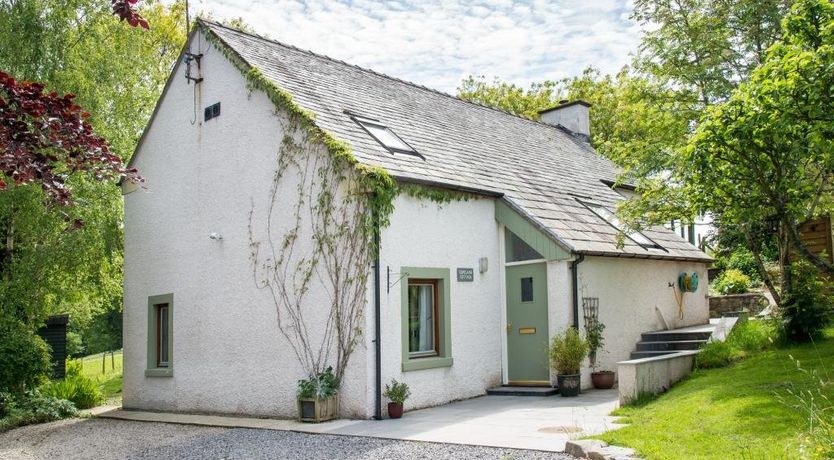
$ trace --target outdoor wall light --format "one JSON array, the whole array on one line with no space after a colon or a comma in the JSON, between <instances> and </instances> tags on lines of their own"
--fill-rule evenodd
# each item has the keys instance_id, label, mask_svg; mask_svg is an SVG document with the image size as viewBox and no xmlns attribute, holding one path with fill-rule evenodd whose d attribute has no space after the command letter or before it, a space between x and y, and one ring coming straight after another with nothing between
<instances>
[{"instance_id":1,"label":"outdoor wall light","mask_svg":"<svg viewBox=\"0 0 834 460\"><path fill-rule=\"evenodd\" d=\"M479 260L479 272L482 274L488 271L488 258L486 257L481 257Z\"/></svg>"},{"instance_id":2,"label":"outdoor wall light","mask_svg":"<svg viewBox=\"0 0 834 460\"><path fill-rule=\"evenodd\" d=\"M222 235L216 232L212 232L209 236L209 238L214 240L218 240L218 241L223 239Z\"/></svg>"}]
</instances>

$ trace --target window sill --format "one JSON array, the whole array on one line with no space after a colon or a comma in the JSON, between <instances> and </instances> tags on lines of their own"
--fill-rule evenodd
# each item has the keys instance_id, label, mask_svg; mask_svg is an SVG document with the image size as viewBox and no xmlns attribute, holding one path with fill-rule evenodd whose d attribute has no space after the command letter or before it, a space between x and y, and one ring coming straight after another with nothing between
<instances>
[{"instance_id":1,"label":"window sill","mask_svg":"<svg viewBox=\"0 0 834 460\"><path fill-rule=\"evenodd\" d=\"M173 377L173 368L154 368L152 369L145 369L145 377Z\"/></svg>"},{"instance_id":2,"label":"window sill","mask_svg":"<svg viewBox=\"0 0 834 460\"><path fill-rule=\"evenodd\" d=\"M402 372L445 367L451 367L453 364L453 358L449 357L432 357L430 358L417 358L406 361L402 363Z\"/></svg>"}]
</instances>

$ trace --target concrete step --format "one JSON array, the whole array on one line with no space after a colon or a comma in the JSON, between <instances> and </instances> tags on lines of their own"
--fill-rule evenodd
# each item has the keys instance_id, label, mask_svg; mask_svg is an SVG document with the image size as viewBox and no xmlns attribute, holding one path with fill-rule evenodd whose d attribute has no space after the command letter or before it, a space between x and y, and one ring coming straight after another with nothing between
<instances>
[{"instance_id":1,"label":"concrete step","mask_svg":"<svg viewBox=\"0 0 834 460\"><path fill-rule=\"evenodd\" d=\"M708 340L713 332L710 331L658 331L654 332L641 333L642 342L663 342L686 341L700 340L701 341Z\"/></svg>"},{"instance_id":2,"label":"concrete step","mask_svg":"<svg viewBox=\"0 0 834 460\"><path fill-rule=\"evenodd\" d=\"M667 351L690 350L699 350L708 340L679 340L681 341L647 342L638 342L636 346L636 351Z\"/></svg>"},{"instance_id":3,"label":"concrete step","mask_svg":"<svg viewBox=\"0 0 834 460\"><path fill-rule=\"evenodd\" d=\"M552 387L524 386L502 386L493 388L487 390L487 395L510 396L551 396L557 394L558 390Z\"/></svg>"},{"instance_id":4,"label":"concrete step","mask_svg":"<svg viewBox=\"0 0 834 460\"><path fill-rule=\"evenodd\" d=\"M674 353L676 351L633 351L630 355L630 359L637 359L646 358L665 355Z\"/></svg>"}]
</instances>

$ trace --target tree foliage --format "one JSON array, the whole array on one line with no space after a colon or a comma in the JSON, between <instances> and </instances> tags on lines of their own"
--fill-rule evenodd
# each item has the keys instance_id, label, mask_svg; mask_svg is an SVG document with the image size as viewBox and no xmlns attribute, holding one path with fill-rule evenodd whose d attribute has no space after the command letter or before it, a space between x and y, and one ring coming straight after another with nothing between
<instances>
[{"instance_id":1,"label":"tree foliage","mask_svg":"<svg viewBox=\"0 0 834 460\"><path fill-rule=\"evenodd\" d=\"M515 84L509 83L496 78L490 82L483 76L469 76L461 82L457 89L458 97L490 107L531 119L539 119L539 111L556 106L563 95L562 90L557 82L549 81L544 81L540 83L534 83L528 88L524 88Z\"/></svg>"},{"instance_id":2,"label":"tree foliage","mask_svg":"<svg viewBox=\"0 0 834 460\"><path fill-rule=\"evenodd\" d=\"M16 0L0 3L0 68L14 79L43 82L46 93L74 94L73 103L92 115L85 120L99 137L107 140L110 153L125 161L130 157L184 41L184 10L181 2L166 7L157 1L146 1L137 12L154 26L149 30L120 23L107 3L97 0ZM104 311L121 308L122 278L122 211L120 191L112 181L103 182L83 174L63 177L66 189L71 191L74 207L49 206L48 195L38 186L12 187L0 193L0 313L14 316L35 328L49 314L69 313L78 330L84 330L92 317ZM83 226L67 225L76 221L83 222Z\"/></svg>"},{"instance_id":3,"label":"tree foliage","mask_svg":"<svg viewBox=\"0 0 834 460\"><path fill-rule=\"evenodd\" d=\"M65 185L65 177L84 172L98 181L117 179L137 180L134 169L125 169L121 158L111 153L105 140L93 133L92 126L85 120L90 116L74 103L74 96L70 94L60 96L54 92L47 94L42 83L18 82L7 74L0 72L0 164L0 191L8 187L3 177L11 179L18 186L36 183L40 185L50 201L54 204L65 206L70 204L70 192Z\"/></svg>"},{"instance_id":4,"label":"tree foliage","mask_svg":"<svg viewBox=\"0 0 834 460\"><path fill-rule=\"evenodd\" d=\"M767 48L780 38L780 20L792 2L788 0L635 0L632 18L645 28L635 65L643 72L660 79L666 84L675 88L677 97L688 104L690 111L686 118L696 120L702 108L723 100L756 67L763 62Z\"/></svg>"},{"instance_id":5,"label":"tree foliage","mask_svg":"<svg viewBox=\"0 0 834 460\"><path fill-rule=\"evenodd\" d=\"M834 173L834 15L834 5L824 0L803 0L796 5L783 23L784 39L770 48L762 65L753 72L750 79L733 92L726 102L710 109L681 157L677 174L693 206L715 210L727 221L739 225L754 222L771 221L781 229L781 249L783 262L787 261L789 251L793 250L825 272L834 275L834 267L825 259L810 252L799 236L798 225L816 215L833 211L831 178ZM791 288L788 275L785 288Z\"/></svg>"},{"instance_id":6,"label":"tree foliage","mask_svg":"<svg viewBox=\"0 0 834 460\"><path fill-rule=\"evenodd\" d=\"M121 21L126 21L133 27L141 27L145 29L149 29L149 23L141 15L137 10L135 6L140 0L111 0L113 14L119 17Z\"/></svg>"}]
</instances>

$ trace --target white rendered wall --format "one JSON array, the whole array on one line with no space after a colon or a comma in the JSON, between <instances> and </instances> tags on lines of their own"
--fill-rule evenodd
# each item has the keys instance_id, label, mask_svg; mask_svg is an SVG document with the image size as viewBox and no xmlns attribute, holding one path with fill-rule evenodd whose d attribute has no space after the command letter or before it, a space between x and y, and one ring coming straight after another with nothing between
<instances>
[{"instance_id":1,"label":"white rendered wall","mask_svg":"<svg viewBox=\"0 0 834 460\"><path fill-rule=\"evenodd\" d=\"M487 389L501 384L502 344L501 295L498 226L495 220L494 202L490 199L455 201L442 205L401 195L396 200L390 226L383 230L381 247L382 381L387 384L393 378L407 382L411 388L412 396L406 403L406 410L442 404L454 400L483 395ZM410 267L449 268L451 276L451 334L453 365L448 367L402 372L401 297L402 281L391 287L390 292L386 289L386 269L390 267L392 283L397 281L402 266ZM475 278L473 282L457 282L455 273L458 268L474 268ZM481 257L488 257L489 268L486 273L479 273L478 262ZM368 378L373 379L374 371L371 351L368 361ZM373 408L373 385L368 386L368 406ZM373 316L369 307L367 330L373 331ZM367 347L372 349L373 334L367 334Z\"/></svg>"},{"instance_id":2,"label":"white rendered wall","mask_svg":"<svg viewBox=\"0 0 834 460\"><path fill-rule=\"evenodd\" d=\"M572 262L569 260L562 260L558 261L549 261L547 264L549 340L547 344L550 344L554 336L569 327L573 326L572 281L572 272L570 267ZM551 368L551 383L555 386L557 373Z\"/></svg>"},{"instance_id":3,"label":"white rendered wall","mask_svg":"<svg viewBox=\"0 0 834 460\"><path fill-rule=\"evenodd\" d=\"M256 240L265 238L265 212L285 120L262 92L249 93L241 73L202 39L202 61L203 76L196 108L197 121L192 126L194 85L187 85L182 64L175 70L175 76L135 162L146 181L143 188L125 196L124 407L168 411L234 413L278 417L296 417L295 381L305 376L292 351L277 329L275 307L269 292L255 287L249 242L249 214L254 205L254 229ZM173 377L146 377L147 323L147 296L173 293ZM343 416L367 416L366 351L361 345L352 357L350 369L343 384L341 404ZM276 211L276 226L288 225L297 196L291 181L296 176L290 171L281 196L286 197ZM220 117L202 123L204 106L222 102ZM309 304L327 305L327 299L313 286ZM299 251L310 251L310 241L301 236ZM322 322L326 309L321 308L321 319L311 315L312 323ZM208 238L214 231L223 236L222 242Z\"/></svg>"},{"instance_id":4,"label":"white rendered wall","mask_svg":"<svg viewBox=\"0 0 834 460\"><path fill-rule=\"evenodd\" d=\"M709 323L707 272L704 263L605 257L587 257L579 266L579 314L582 319L581 297L599 297L599 319L607 326L604 332L605 350L598 360L601 369L616 370L616 363L630 358L630 354L641 337L640 333L664 329L663 319L671 329L692 325ZM678 274L685 272L698 272L700 282L696 292L684 294L684 319L679 319L678 308L672 288L668 287L669 282L677 286ZM590 368L583 369L583 387L590 386ZM580 319L580 328L584 323ZM662 314L663 321L657 311Z\"/></svg>"}]
</instances>

